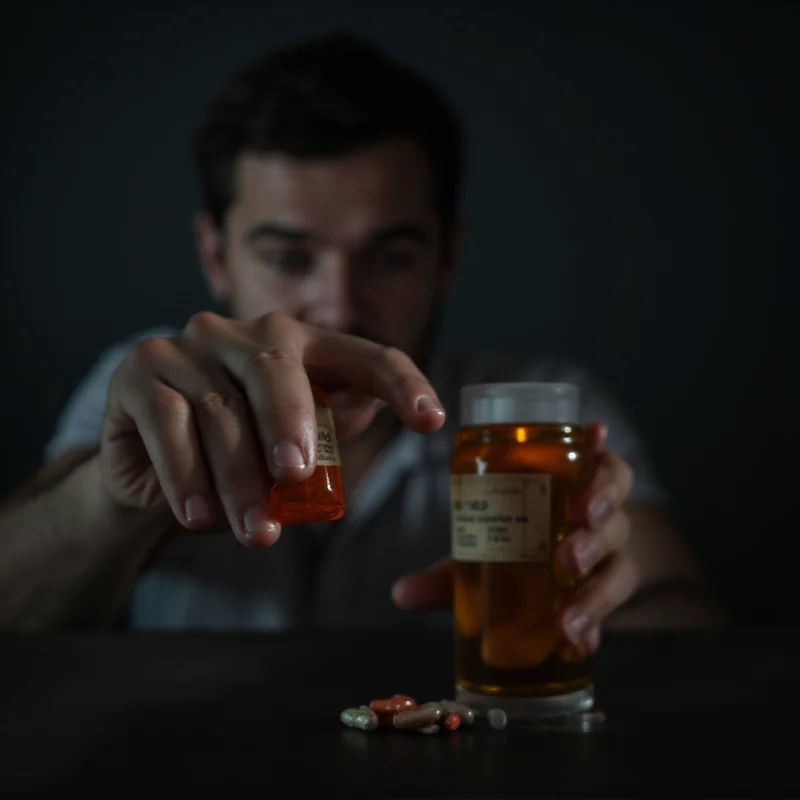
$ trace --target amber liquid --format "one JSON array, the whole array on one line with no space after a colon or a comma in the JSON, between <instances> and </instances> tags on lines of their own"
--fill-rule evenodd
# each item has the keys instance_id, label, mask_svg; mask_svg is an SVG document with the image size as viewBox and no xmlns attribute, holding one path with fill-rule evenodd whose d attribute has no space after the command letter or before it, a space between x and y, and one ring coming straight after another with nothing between
<instances>
[{"instance_id":1,"label":"amber liquid","mask_svg":"<svg viewBox=\"0 0 800 800\"><path fill-rule=\"evenodd\" d=\"M344 493L340 466L319 463L310 479L302 483L288 484L276 484L272 487L268 502L268 507L271 518L283 525L295 525L334 521L342 517L345 511ZM318 407L329 408L326 394L319 388L312 385L312 392ZM332 429L327 435L336 436Z\"/></svg>"},{"instance_id":2,"label":"amber liquid","mask_svg":"<svg viewBox=\"0 0 800 800\"><path fill-rule=\"evenodd\" d=\"M556 614L567 605L577 589L577 581L564 572L555 561L556 545L577 527L577 504L587 485L587 456L584 431L576 426L535 424L522 426L500 425L461 428L456 437L451 463L451 474L476 475L479 463L485 474L546 473L550 475L550 555L547 561L497 562L455 561L454 590L455 656L456 686L480 694L536 697L550 696L584 689L590 682L588 655L584 647L569 644L556 634Z\"/></svg>"},{"instance_id":3,"label":"amber liquid","mask_svg":"<svg viewBox=\"0 0 800 800\"><path fill-rule=\"evenodd\" d=\"M318 466L309 481L297 484L276 484L271 490L268 507L271 518L283 525L294 525L333 521L342 517L345 511L345 506L340 467L330 466Z\"/></svg>"}]
</instances>

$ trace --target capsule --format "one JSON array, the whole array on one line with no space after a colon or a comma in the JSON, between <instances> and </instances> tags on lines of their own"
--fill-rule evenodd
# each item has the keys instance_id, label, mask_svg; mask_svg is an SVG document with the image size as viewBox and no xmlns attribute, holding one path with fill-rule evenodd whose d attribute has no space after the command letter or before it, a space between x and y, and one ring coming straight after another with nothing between
<instances>
[{"instance_id":1,"label":"capsule","mask_svg":"<svg viewBox=\"0 0 800 800\"><path fill-rule=\"evenodd\" d=\"M417 728L416 731L420 733L428 735L438 733L441 727L437 724L431 724L421 728Z\"/></svg>"},{"instance_id":2,"label":"capsule","mask_svg":"<svg viewBox=\"0 0 800 800\"><path fill-rule=\"evenodd\" d=\"M435 704L430 704L416 709L412 709L398 713L393 720L394 727L400 729L420 729L438 722L441 718L443 714L442 710Z\"/></svg>"},{"instance_id":3,"label":"capsule","mask_svg":"<svg viewBox=\"0 0 800 800\"><path fill-rule=\"evenodd\" d=\"M438 701L437 705L446 713L453 713L458 715L462 725L472 725L476 717L475 711L470 707L456 701L446 699Z\"/></svg>"},{"instance_id":4,"label":"capsule","mask_svg":"<svg viewBox=\"0 0 800 800\"><path fill-rule=\"evenodd\" d=\"M445 718L443 723L445 728L449 731L453 731L457 729L461 724L461 720L458 714L454 713L449 713Z\"/></svg>"},{"instance_id":5,"label":"capsule","mask_svg":"<svg viewBox=\"0 0 800 800\"><path fill-rule=\"evenodd\" d=\"M415 699L409 696L396 694L387 699L375 699L370 702L369 707L374 711L380 714L394 714L411 709L416 709L418 705Z\"/></svg>"},{"instance_id":6,"label":"capsule","mask_svg":"<svg viewBox=\"0 0 800 800\"><path fill-rule=\"evenodd\" d=\"M487 718L489 723L492 728L496 730L503 730L506 728L508 720L506 712L503 709L495 708L488 711Z\"/></svg>"},{"instance_id":7,"label":"capsule","mask_svg":"<svg viewBox=\"0 0 800 800\"><path fill-rule=\"evenodd\" d=\"M379 719L377 714L371 709L362 707L360 708L348 708L341 712L340 719L346 726L366 731L373 730L378 726Z\"/></svg>"}]
</instances>

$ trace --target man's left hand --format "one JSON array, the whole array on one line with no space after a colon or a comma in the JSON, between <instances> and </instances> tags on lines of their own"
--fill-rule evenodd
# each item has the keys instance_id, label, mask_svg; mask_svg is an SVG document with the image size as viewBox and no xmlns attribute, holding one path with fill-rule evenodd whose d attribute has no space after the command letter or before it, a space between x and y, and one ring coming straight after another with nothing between
<instances>
[{"instance_id":1,"label":"man's left hand","mask_svg":"<svg viewBox=\"0 0 800 800\"><path fill-rule=\"evenodd\" d=\"M630 532L630 522L624 506L633 484L633 471L618 454L603 450L607 435L606 425L595 423L586 427L595 466L589 489L579 511L580 527L565 537L556 550L555 557L563 568L583 582L572 603L559 614L556 623L559 632L567 640L575 644L581 643L593 652L599 646L601 626L608 616L626 602L638 587L639 580L637 566L625 549ZM426 609L446 607L452 605L453 585L452 559L448 557L426 569L401 578L393 585L392 594L396 605L408 609Z\"/></svg>"}]
</instances>

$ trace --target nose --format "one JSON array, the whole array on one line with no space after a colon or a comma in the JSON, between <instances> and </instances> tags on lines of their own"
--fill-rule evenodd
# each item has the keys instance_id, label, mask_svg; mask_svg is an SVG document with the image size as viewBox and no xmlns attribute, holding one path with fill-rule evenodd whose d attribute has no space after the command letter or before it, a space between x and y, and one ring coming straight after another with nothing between
<instances>
[{"instance_id":1,"label":"nose","mask_svg":"<svg viewBox=\"0 0 800 800\"><path fill-rule=\"evenodd\" d=\"M352 325L354 316L349 265L343 256L329 259L318 272L307 297L305 320L311 324L341 330L347 329Z\"/></svg>"}]
</instances>

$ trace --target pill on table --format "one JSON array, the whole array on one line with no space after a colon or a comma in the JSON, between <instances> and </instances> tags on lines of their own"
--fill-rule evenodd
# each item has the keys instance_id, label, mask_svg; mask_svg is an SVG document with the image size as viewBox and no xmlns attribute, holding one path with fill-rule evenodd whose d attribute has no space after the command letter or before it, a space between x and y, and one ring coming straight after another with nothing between
<instances>
[{"instance_id":1,"label":"pill on table","mask_svg":"<svg viewBox=\"0 0 800 800\"><path fill-rule=\"evenodd\" d=\"M453 700L443 699L436 704L446 713L454 713L458 715L462 725L472 725L476 717L475 711L471 708L463 704Z\"/></svg>"},{"instance_id":2,"label":"pill on table","mask_svg":"<svg viewBox=\"0 0 800 800\"><path fill-rule=\"evenodd\" d=\"M444 727L449 731L453 731L457 729L461 724L461 720L458 714L454 713L449 713L445 718L444 723Z\"/></svg>"},{"instance_id":3,"label":"pill on table","mask_svg":"<svg viewBox=\"0 0 800 800\"><path fill-rule=\"evenodd\" d=\"M379 720L377 715L372 709L361 707L363 708L348 708L341 712L340 717L341 721L349 727L356 728L367 731L375 729L378 725Z\"/></svg>"},{"instance_id":4,"label":"pill on table","mask_svg":"<svg viewBox=\"0 0 800 800\"><path fill-rule=\"evenodd\" d=\"M501 709L496 708L490 710L487 715L488 722L493 729L500 730L504 730L507 725L507 715L505 711Z\"/></svg>"},{"instance_id":5,"label":"pill on table","mask_svg":"<svg viewBox=\"0 0 800 800\"><path fill-rule=\"evenodd\" d=\"M421 728L417 728L416 731L423 734L434 734L439 732L440 728L439 724L431 724Z\"/></svg>"},{"instance_id":6,"label":"pill on table","mask_svg":"<svg viewBox=\"0 0 800 800\"><path fill-rule=\"evenodd\" d=\"M418 707L418 703L413 697L405 695L395 694L390 699L397 707L400 710L416 708Z\"/></svg>"},{"instance_id":7,"label":"pill on table","mask_svg":"<svg viewBox=\"0 0 800 800\"><path fill-rule=\"evenodd\" d=\"M437 722L441 719L443 711L434 704L433 704L414 709L410 709L399 713L394 717L393 722L394 727L400 729L420 729Z\"/></svg>"},{"instance_id":8,"label":"pill on table","mask_svg":"<svg viewBox=\"0 0 800 800\"><path fill-rule=\"evenodd\" d=\"M390 698L381 698L372 700L369 705L372 710L378 713L398 713L398 712L417 708L417 703L413 698L403 695L394 695Z\"/></svg>"}]
</instances>

